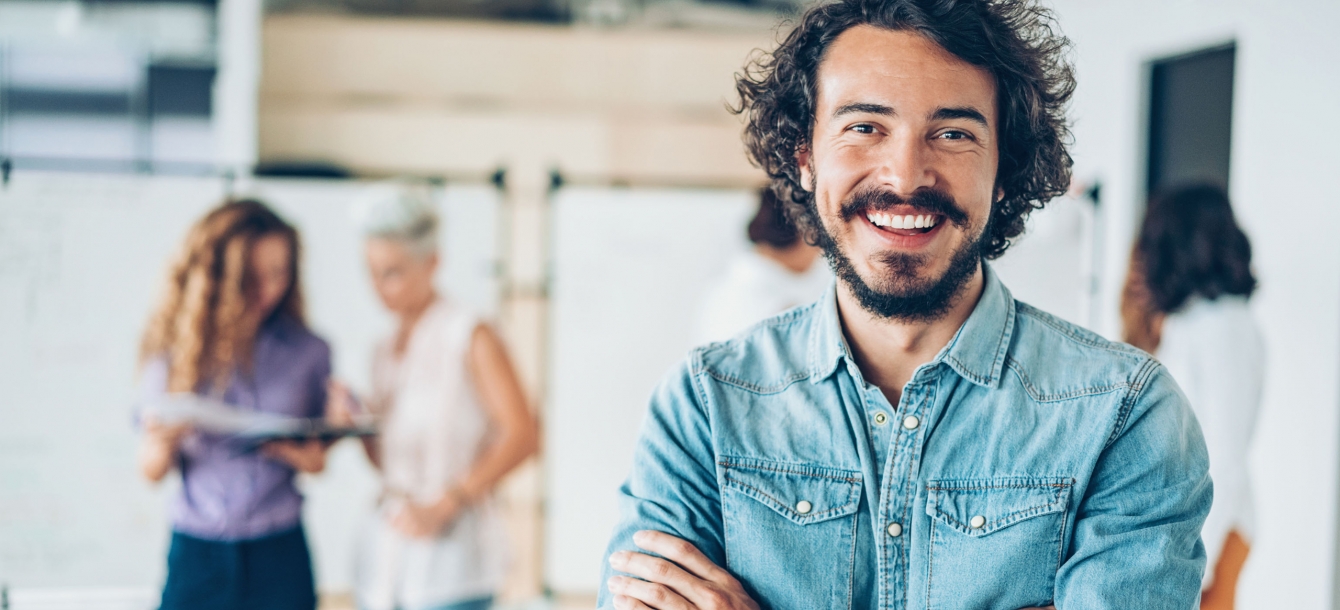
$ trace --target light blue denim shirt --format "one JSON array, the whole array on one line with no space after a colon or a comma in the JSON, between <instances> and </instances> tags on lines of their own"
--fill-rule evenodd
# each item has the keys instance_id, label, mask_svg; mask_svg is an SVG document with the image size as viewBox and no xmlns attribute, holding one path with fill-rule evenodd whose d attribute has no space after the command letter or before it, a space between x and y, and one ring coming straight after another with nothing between
<instances>
[{"instance_id":1,"label":"light blue denim shirt","mask_svg":"<svg viewBox=\"0 0 1340 610\"><path fill-rule=\"evenodd\" d=\"M1009 610L1054 604L1061 610L1122 608L1191 610L1197 606L1205 555L1199 534L1212 500L1207 454L1199 426L1179 389L1160 364L1142 351L1112 342L1013 299L988 266L984 291L971 316L937 357L916 370L896 406L863 378L843 338L833 288L818 302L774 317L731 340L698 348L654 392L628 480L620 491L621 516L607 553L636 549L631 535L641 529L659 530L686 539L736 576L764 609L809 610L848 608ZM599 606L613 607L605 581L614 574L605 561Z\"/></svg>"}]
</instances>

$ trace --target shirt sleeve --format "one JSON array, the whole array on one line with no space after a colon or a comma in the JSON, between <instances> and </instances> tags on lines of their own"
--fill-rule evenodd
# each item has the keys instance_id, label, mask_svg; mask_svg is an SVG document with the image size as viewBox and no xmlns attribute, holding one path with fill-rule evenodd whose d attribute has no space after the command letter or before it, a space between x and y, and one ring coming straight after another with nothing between
<instances>
[{"instance_id":1,"label":"shirt sleeve","mask_svg":"<svg viewBox=\"0 0 1340 610\"><path fill-rule=\"evenodd\" d=\"M1199 533L1210 507L1212 494L1207 453L1201 431L1183 395L1162 366L1150 360L1133 385L1132 396L1117 423L1114 437L1099 459L1077 512L1071 551L1058 572L1055 596L1056 608L1128 608L1194 610L1198 604L1205 552Z\"/></svg>"},{"instance_id":2,"label":"shirt sleeve","mask_svg":"<svg viewBox=\"0 0 1340 610\"><path fill-rule=\"evenodd\" d=\"M635 451L631 472L619 492L620 517L602 562L598 607L604 609L613 608L613 600L606 583L615 573L608 565L609 556L616 551L639 550L632 540L633 534L641 530L656 530L687 540L718 566L725 566L724 535L709 418L687 363L671 373L654 392Z\"/></svg>"},{"instance_id":3,"label":"shirt sleeve","mask_svg":"<svg viewBox=\"0 0 1340 610\"><path fill-rule=\"evenodd\" d=\"M159 357L148 360L139 370L137 402L133 408L132 417L132 426L138 431L142 425L143 413L145 406L162 398L167 392L169 368L166 358Z\"/></svg>"}]
</instances>

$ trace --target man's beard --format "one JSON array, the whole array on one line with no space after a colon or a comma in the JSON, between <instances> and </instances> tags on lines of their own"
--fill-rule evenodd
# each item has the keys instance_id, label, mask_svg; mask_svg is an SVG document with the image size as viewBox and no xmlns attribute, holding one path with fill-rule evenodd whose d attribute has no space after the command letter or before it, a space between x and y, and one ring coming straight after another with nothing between
<instances>
[{"instance_id":1,"label":"man's beard","mask_svg":"<svg viewBox=\"0 0 1340 610\"><path fill-rule=\"evenodd\" d=\"M845 283L865 310L880 317L911 322L935 321L945 316L974 275L982 258L983 245L988 233L987 227L952 253L948 269L938 278L920 278L916 272L935 260L927 254L884 253L877 257L890 273L873 287L862 278L818 214L815 208L815 212L817 243L823 250L836 276ZM966 230L970 229L968 216L949 195L930 189L917 190L908 199L886 191L867 189L855 193L841 206L840 214L842 221L849 221L872 210L884 210L902 204L911 205L921 213L940 214L944 220Z\"/></svg>"}]
</instances>

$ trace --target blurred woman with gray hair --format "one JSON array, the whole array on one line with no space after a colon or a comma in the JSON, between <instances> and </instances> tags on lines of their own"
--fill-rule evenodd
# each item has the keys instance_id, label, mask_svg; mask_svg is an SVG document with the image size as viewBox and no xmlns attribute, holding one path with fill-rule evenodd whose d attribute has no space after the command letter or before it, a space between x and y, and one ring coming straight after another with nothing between
<instances>
[{"instance_id":1,"label":"blurred woman with gray hair","mask_svg":"<svg viewBox=\"0 0 1340 610\"><path fill-rule=\"evenodd\" d=\"M366 610L472 610L489 606L506 573L506 541L492 492L498 482L538 449L538 428L498 334L471 311L436 290L433 279L438 263L438 219L429 190L411 184L381 185L359 206L366 258L373 285L384 305L397 318L397 329L376 348L372 365L372 392L366 404L381 433L363 443L370 461L380 470L383 488L378 512L366 532L361 549L357 582L359 605ZM332 405L352 421L359 409L346 389L336 386Z\"/></svg>"}]
</instances>

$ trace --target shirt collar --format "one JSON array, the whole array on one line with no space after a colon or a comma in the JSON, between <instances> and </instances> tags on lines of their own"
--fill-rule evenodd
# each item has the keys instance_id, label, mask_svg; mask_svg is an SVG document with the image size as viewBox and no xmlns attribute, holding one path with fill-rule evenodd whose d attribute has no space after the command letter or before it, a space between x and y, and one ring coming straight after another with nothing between
<instances>
[{"instance_id":1,"label":"shirt collar","mask_svg":"<svg viewBox=\"0 0 1340 610\"><path fill-rule=\"evenodd\" d=\"M928 365L944 362L969 381L988 387L996 386L1001 376L1014 328L1016 310L1012 296L988 264L983 262L984 286L982 294L972 313L950 341ZM856 365L845 339L837 307L835 279L819 302L816 323L810 332L809 361L811 383L816 383L830 376L844 360L850 368Z\"/></svg>"},{"instance_id":2,"label":"shirt collar","mask_svg":"<svg viewBox=\"0 0 1340 610\"><path fill-rule=\"evenodd\" d=\"M261 325L257 337L271 337L283 343L289 343L297 337L302 327L298 322L283 312L277 312Z\"/></svg>"}]
</instances>

